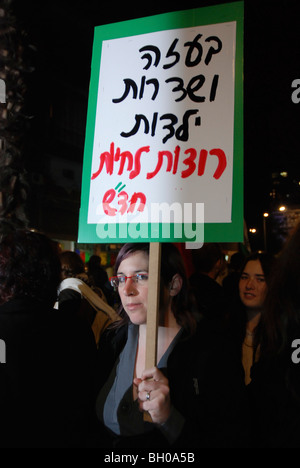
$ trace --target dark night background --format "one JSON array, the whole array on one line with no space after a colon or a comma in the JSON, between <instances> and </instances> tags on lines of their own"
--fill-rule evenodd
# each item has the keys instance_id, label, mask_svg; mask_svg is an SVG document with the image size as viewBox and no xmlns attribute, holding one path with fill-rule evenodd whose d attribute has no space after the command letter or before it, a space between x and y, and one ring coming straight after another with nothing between
<instances>
[{"instance_id":1,"label":"dark night background","mask_svg":"<svg viewBox=\"0 0 300 468\"><path fill-rule=\"evenodd\" d=\"M173 4L161 2L157 6L140 2L112 4L93 0L67 2L63 0L14 0L13 10L19 24L27 34L27 41L36 47L36 52L28 54L35 71L28 75L28 91L26 112L32 116L25 140L24 153L25 161L32 183L29 215L33 226L43 230L56 237L76 240L80 197L81 170L82 166L94 26L174 11L230 2L222 1L189 1ZM257 227L257 237L250 238L253 248L262 248L262 212L274 209L276 204L285 203L299 208L299 127L300 105L292 102L292 81L300 77L300 2L280 2L245 0L244 43L244 208L247 227ZM284 180L276 179L276 174L285 171L289 174ZM273 189L273 198L269 197Z\"/></svg>"}]
</instances>

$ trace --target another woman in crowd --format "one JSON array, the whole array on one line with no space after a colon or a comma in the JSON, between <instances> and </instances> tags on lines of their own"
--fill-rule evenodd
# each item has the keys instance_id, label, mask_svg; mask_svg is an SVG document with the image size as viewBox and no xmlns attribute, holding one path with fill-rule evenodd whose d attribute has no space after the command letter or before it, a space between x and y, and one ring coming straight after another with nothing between
<instances>
[{"instance_id":1,"label":"another woman in crowd","mask_svg":"<svg viewBox=\"0 0 300 468\"><path fill-rule=\"evenodd\" d=\"M253 405L252 409L256 439L256 445L260 448L300 448L300 299L300 222L285 245L276 262L276 266L272 275L266 300L264 313L261 322L262 329L260 358L257 364L253 366L251 383L249 389Z\"/></svg>"},{"instance_id":2,"label":"another woman in crowd","mask_svg":"<svg viewBox=\"0 0 300 468\"><path fill-rule=\"evenodd\" d=\"M247 257L242 268L238 286L239 296L230 306L229 317L229 331L232 335L242 362L245 374L245 384L248 385L251 380L250 374L253 363L258 359L260 346L259 345L260 321L264 308L264 304L268 288L268 282L274 261L273 256L266 253L253 253Z\"/></svg>"},{"instance_id":3,"label":"another woman in crowd","mask_svg":"<svg viewBox=\"0 0 300 468\"><path fill-rule=\"evenodd\" d=\"M119 292L123 319L107 329L100 341L98 376L99 390L96 403L97 426L93 444L97 447L191 448L208 447L236 447L247 446L247 430L244 423L247 406L241 363L232 352L222 333L209 321L203 320L197 325L190 308L186 275L180 254L173 244L162 243L160 303L157 356L157 365L151 369L145 369L146 331L148 290L149 244L124 244L120 251L115 266L115 276L110 280ZM144 421L143 412L149 412L153 422Z\"/></svg>"}]
</instances>

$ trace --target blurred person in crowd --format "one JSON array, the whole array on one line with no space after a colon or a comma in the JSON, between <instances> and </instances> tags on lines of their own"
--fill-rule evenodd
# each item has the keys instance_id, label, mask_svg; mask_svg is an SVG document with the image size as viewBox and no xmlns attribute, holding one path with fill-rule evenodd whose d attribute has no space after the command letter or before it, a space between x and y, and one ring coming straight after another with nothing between
<instances>
[{"instance_id":1,"label":"blurred person in crowd","mask_svg":"<svg viewBox=\"0 0 300 468\"><path fill-rule=\"evenodd\" d=\"M78 254L72 251L65 251L60 254L61 268L61 276L62 280L58 289L58 300L55 307L65 314L77 315L85 319L89 324L94 334L97 346L98 346L100 338L106 327L114 321L120 319L115 310L107 304L106 299L101 289L93 285L89 280L88 276L85 272L85 267L84 263Z\"/></svg>"},{"instance_id":2,"label":"blurred person in crowd","mask_svg":"<svg viewBox=\"0 0 300 468\"><path fill-rule=\"evenodd\" d=\"M245 255L240 252L235 252L231 257L228 266L228 273L224 278L222 282L223 290L226 298L230 301L235 298L236 298L239 293L238 286L240 278L241 270L244 264L245 259Z\"/></svg>"},{"instance_id":3,"label":"blurred person in crowd","mask_svg":"<svg viewBox=\"0 0 300 468\"><path fill-rule=\"evenodd\" d=\"M195 298L197 306L200 316L213 319L218 318L223 319L225 311L225 297L222 285L220 285L217 281L218 276L222 273L225 267L225 260L223 251L221 245L217 243L206 243L199 249L192 249L192 259L195 272L189 278L191 290Z\"/></svg>"},{"instance_id":4,"label":"blurred person in crowd","mask_svg":"<svg viewBox=\"0 0 300 468\"><path fill-rule=\"evenodd\" d=\"M264 304L268 288L268 282L274 263L274 257L268 253L258 252L249 255L245 260L243 267L242 266L238 287L239 297L230 303L229 310L229 332L232 333L234 343L236 343L238 352L241 358L245 373L245 382L247 386L251 379L250 373L253 363L258 359L260 346L259 345L260 338L259 337L260 329L259 324L264 308Z\"/></svg>"},{"instance_id":5,"label":"blurred person in crowd","mask_svg":"<svg viewBox=\"0 0 300 468\"><path fill-rule=\"evenodd\" d=\"M87 265L87 273L90 280L92 284L96 287L100 288L105 297L107 302L110 306L114 306L114 292L109 282L108 274L101 264L101 257L98 255L92 255L88 261L86 265Z\"/></svg>"},{"instance_id":6,"label":"blurred person in crowd","mask_svg":"<svg viewBox=\"0 0 300 468\"><path fill-rule=\"evenodd\" d=\"M59 257L54 243L40 233L16 229L1 236L0 243L0 338L3 352L0 369L0 446L6 448L63 448L83 446L92 407L90 403L93 390L93 381L96 347L90 328L78 319L67 320L53 308L56 299L61 270Z\"/></svg>"},{"instance_id":7,"label":"blurred person in crowd","mask_svg":"<svg viewBox=\"0 0 300 468\"><path fill-rule=\"evenodd\" d=\"M120 295L122 321L112 325L105 332L100 341L98 379L99 391L96 402L96 417L93 441L96 447L172 448L225 447L238 447L247 445L247 429L244 423L244 416L248 411L241 363L235 356L221 331L204 318L198 326L190 308L190 299L186 275L181 256L174 244L162 243L157 365L153 368L145 369L147 307L148 292L149 244L126 244L121 248L115 264L115 276L110 280ZM151 414L152 422L144 421L143 412Z\"/></svg>"},{"instance_id":8,"label":"blurred person in crowd","mask_svg":"<svg viewBox=\"0 0 300 468\"><path fill-rule=\"evenodd\" d=\"M261 322L261 348L259 361L252 368L252 379L249 389L253 405L252 409L254 423L253 432L256 437L256 447L261 448L300 448L300 429L299 425L300 415L300 222L291 234L278 257L271 279Z\"/></svg>"}]
</instances>

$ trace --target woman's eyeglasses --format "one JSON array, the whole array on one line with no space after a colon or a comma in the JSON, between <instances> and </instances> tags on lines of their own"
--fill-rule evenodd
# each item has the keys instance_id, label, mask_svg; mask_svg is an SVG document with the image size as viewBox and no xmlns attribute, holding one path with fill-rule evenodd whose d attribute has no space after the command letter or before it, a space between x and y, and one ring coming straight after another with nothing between
<instances>
[{"instance_id":1,"label":"woman's eyeglasses","mask_svg":"<svg viewBox=\"0 0 300 468\"><path fill-rule=\"evenodd\" d=\"M148 274L143 273L139 273L131 276L120 275L118 276L114 276L109 279L112 286L112 287L116 288L121 287L125 285L127 279L130 279L135 283L142 285L146 283L148 279Z\"/></svg>"}]
</instances>

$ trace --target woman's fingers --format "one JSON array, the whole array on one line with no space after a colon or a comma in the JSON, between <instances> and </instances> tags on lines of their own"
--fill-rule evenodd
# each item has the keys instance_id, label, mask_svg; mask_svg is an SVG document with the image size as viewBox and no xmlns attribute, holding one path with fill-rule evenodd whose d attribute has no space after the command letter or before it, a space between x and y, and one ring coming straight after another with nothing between
<instances>
[{"instance_id":1,"label":"woman's fingers","mask_svg":"<svg viewBox=\"0 0 300 468\"><path fill-rule=\"evenodd\" d=\"M168 379L164 375L163 373L156 368L155 368L144 371L141 379L134 379L134 382L138 389L139 406L140 410L149 412L154 423L162 424L167 420L170 414L170 409L171 405L170 403Z\"/></svg>"}]
</instances>

